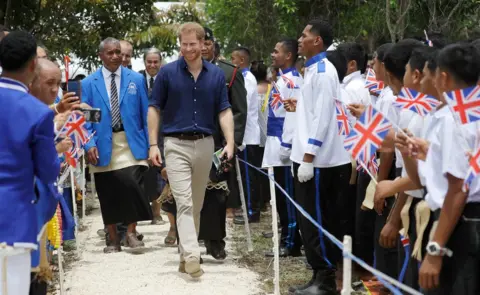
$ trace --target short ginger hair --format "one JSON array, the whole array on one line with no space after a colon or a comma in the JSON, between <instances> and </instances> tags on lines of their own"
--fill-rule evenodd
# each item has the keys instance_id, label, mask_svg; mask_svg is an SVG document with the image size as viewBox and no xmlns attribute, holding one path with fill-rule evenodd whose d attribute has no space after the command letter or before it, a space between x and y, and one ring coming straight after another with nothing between
<instances>
[{"instance_id":1,"label":"short ginger hair","mask_svg":"<svg viewBox=\"0 0 480 295\"><path fill-rule=\"evenodd\" d=\"M199 24L195 22L188 22L183 24L182 24L179 29L177 35L180 40L181 40L181 38L182 34L195 33L197 37L198 40L204 40L205 38L205 31L203 27Z\"/></svg>"}]
</instances>

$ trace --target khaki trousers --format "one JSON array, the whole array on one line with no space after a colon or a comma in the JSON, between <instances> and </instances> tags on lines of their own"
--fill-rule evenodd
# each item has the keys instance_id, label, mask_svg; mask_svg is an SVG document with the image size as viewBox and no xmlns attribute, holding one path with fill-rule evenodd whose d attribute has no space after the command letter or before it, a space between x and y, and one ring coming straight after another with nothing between
<instances>
[{"instance_id":1,"label":"khaki trousers","mask_svg":"<svg viewBox=\"0 0 480 295\"><path fill-rule=\"evenodd\" d=\"M198 236L200 225L200 215L203 205L207 183L209 179L209 173L212 165L212 161L214 150L214 142L212 136L194 141L188 140L183 140L173 137L165 137L164 144L166 167L171 190L175 199L177 208L177 226L179 237L180 260L200 259L200 248L198 242Z\"/></svg>"}]
</instances>

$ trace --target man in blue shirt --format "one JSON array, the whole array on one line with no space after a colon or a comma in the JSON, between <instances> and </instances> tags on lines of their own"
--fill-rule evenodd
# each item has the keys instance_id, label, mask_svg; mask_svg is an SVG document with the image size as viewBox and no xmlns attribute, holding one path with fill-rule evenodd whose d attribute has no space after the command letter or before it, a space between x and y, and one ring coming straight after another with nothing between
<instances>
[{"instance_id":1,"label":"man in blue shirt","mask_svg":"<svg viewBox=\"0 0 480 295\"><path fill-rule=\"evenodd\" d=\"M200 223L200 214L203 203L214 151L214 141L212 136L216 131L219 123L226 141L221 157L226 156L229 160L233 157L234 149L234 130L233 117L228 99L225 76L221 69L202 59L201 52L204 45L205 33L203 27L196 23L185 23L179 30L178 36L180 40L182 57L178 60L162 67L156 78L148 113L148 120L150 147L149 158L157 167L162 165L161 157L157 142L161 109L163 115L162 120L163 126L166 166L170 184L177 206L177 223L180 245L180 264L179 271L187 273L194 277L200 277L203 273L200 267L200 248L197 240Z\"/></svg>"}]
</instances>

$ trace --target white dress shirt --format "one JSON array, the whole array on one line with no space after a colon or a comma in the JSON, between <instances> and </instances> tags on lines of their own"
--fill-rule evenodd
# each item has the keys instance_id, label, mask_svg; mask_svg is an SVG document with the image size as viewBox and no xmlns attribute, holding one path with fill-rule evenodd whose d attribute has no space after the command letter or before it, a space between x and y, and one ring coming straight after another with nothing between
<instances>
[{"instance_id":1,"label":"white dress shirt","mask_svg":"<svg viewBox=\"0 0 480 295\"><path fill-rule=\"evenodd\" d=\"M247 92L247 119L245 128L245 132L243 142L246 145L260 145L260 127L258 123L258 119L259 107L258 101L257 82L255 76L247 69L243 69L242 73L244 77L245 85Z\"/></svg>"},{"instance_id":2,"label":"white dress shirt","mask_svg":"<svg viewBox=\"0 0 480 295\"><path fill-rule=\"evenodd\" d=\"M296 133L293 142L291 160L297 163L302 163L305 153L315 155L313 163L314 167L321 168L334 167L350 163L350 156L343 146L343 136L338 135L338 128L336 118L335 99L341 98L341 91L340 82L335 68L331 62L326 58L326 52L317 55L306 61L305 66L304 83L302 89L302 98L297 104L297 122Z\"/></svg>"},{"instance_id":3,"label":"white dress shirt","mask_svg":"<svg viewBox=\"0 0 480 295\"><path fill-rule=\"evenodd\" d=\"M350 102L344 102L350 104L354 103L363 105L367 106L371 104L371 98L368 90L365 86L365 79L360 72L361 71L356 71L344 77L342 85L343 85L344 89L350 93L350 97L354 100Z\"/></svg>"},{"instance_id":4,"label":"white dress shirt","mask_svg":"<svg viewBox=\"0 0 480 295\"><path fill-rule=\"evenodd\" d=\"M150 80L152 77L152 75L151 77L145 69L145 73L147 85L147 89L151 88L150 87ZM157 75L153 76L153 80L155 83L156 78L158 74L157 72Z\"/></svg>"},{"instance_id":5,"label":"white dress shirt","mask_svg":"<svg viewBox=\"0 0 480 295\"><path fill-rule=\"evenodd\" d=\"M112 72L111 72L104 67L102 67L102 72L108 96L111 104L111 81L112 77L111 76ZM121 65L115 72L115 82L117 90L118 98L119 99L120 99L120 95L121 73Z\"/></svg>"}]
</instances>

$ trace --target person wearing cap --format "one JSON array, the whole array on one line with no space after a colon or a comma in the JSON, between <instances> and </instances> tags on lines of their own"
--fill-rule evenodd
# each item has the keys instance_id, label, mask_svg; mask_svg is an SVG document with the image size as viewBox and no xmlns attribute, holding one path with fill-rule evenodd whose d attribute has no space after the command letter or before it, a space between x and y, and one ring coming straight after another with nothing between
<instances>
[{"instance_id":1,"label":"person wearing cap","mask_svg":"<svg viewBox=\"0 0 480 295\"><path fill-rule=\"evenodd\" d=\"M233 198L237 205L239 200L238 185L234 165L234 161L231 161L229 172L223 173L219 178L216 173L216 166L212 165L209 182L207 186L205 199L201 214L200 230L199 239L204 241L208 254L212 255L215 259L224 259L226 256L224 239L226 235L226 216L227 200ZM216 59L221 54L215 55L215 43L213 32L208 28L204 28L205 32L205 42L202 51L202 55L203 59L209 61L219 67L223 72L225 76L225 80L228 90L228 98L232 108L235 130L234 138L236 146L241 146L243 141L245 131L247 116L247 93L243 76L241 70L233 64ZM224 139L223 135L219 130L214 134L215 144L215 150L221 149Z\"/></svg>"}]
</instances>

